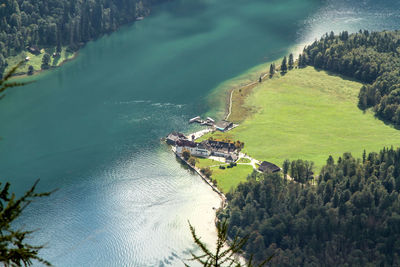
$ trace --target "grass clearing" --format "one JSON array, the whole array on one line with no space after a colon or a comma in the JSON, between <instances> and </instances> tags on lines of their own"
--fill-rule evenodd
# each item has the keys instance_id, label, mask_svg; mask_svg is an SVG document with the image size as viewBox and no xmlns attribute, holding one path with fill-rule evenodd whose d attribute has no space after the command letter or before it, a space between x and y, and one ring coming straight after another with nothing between
<instances>
[{"instance_id":1,"label":"grass clearing","mask_svg":"<svg viewBox=\"0 0 400 267\"><path fill-rule=\"evenodd\" d=\"M211 169L213 172L211 176L212 178L217 180L217 186L222 192L227 193L232 188L236 188L236 187L240 182L244 182L247 181L247 176L252 173L253 169L252 166L248 165L238 165L232 168L220 169L217 167L212 167Z\"/></svg>"},{"instance_id":2,"label":"grass clearing","mask_svg":"<svg viewBox=\"0 0 400 267\"><path fill-rule=\"evenodd\" d=\"M21 61L25 61L25 57L30 57L30 60L24 63L18 70L18 74L24 74L28 72L29 65L33 65L35 72L41 70L42 59L45 53L51 54L50 66L58 66L64 61L73 57L74 53L67 52L65 47L63 47L59 57L54 57L52 55L56 50L53 46L52 48L46 48L42 49L42 53L38 55L33 54L27 51L23 51L15 56L9 57L6 59L8 63L8 67L6 68L6 72Z\"/></svg>"},{"instance_id":3,"label":"grass clearing","mask_svg":"<svg viewBox=\"0 0 400 267\"><path fill-rule=\"evenodd\" d=\"M357 96L362 85L363 84L310 68L291 70L284 76L267 80L255 87L244 103L247 108L256 111L243 121L240 126L225 134L218 132L204 136L204 140L211 135L215 138L228 138L246 143L243 152L259 160L267 160L280 166L285 159L301 159L314 161L317 173L330 154L336 158L346 152L350 152L357 157L361 157L363 149L370 151L376 151L386 146L398 146L400 142L400 132L375 117L371 111L364 112L357 108Z\"/></svg>"},{"instance_id":4,"label":"grass clearing","mask_svg":"<svg viewBox=\"0 0 400 267\"><path fill-rule=\"evenodd\" d=\"M245 182L248 175L252 173L253 169L251 165L247 165L239 164L231 168L226 168L229 164L217 161L211 159L197 158L196 167L201 168L211 167L212 173L211 178L217 180L217 187L224 193L228 192L231 188L235 188L240 182ZM225 169L219 169L219 165L225 166Z\"/></svg>"},{"instance_id":5,"label":"grass clearing","mask_svg":"<svg viewBox=\"0 0 400 267\"><path fill-rule=\"evenodd\" d=\"M199 169L204 168L211 166L218 165L226 165L226 164L219 161L213 160L214 159L200 158L196 158L196 167L201 168Z\"/></svg>"}]
</instances>

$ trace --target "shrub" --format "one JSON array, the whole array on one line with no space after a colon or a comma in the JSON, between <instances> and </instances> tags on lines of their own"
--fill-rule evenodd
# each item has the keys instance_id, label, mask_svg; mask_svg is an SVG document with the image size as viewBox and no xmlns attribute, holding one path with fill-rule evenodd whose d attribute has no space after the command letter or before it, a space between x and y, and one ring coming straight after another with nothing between
<instances>
[{"instance_id":1,"label":"shrub","mask_svg":"<svg viewBox=\"0 0 400 267\"><path fill-rule=\"evenodd\" d=\"M188 160L189 164L193 166L197 165L196 164L196 158L192 156L190 156Z\"/></svg>"},{"instance_id":2,"label":"shrub","mask_svg":"<svg viewBox=\"0 0 400 267\"><path fill-rule=\"evenodd\" d=\"M184 151L183 149L182 156L185 160L188 160L191 156L191 155L190 151L189 151L185 149Z\"/></svg>"},{"instance_id":3,"label":"shrub","mask_svg":"<svg viewBox=\"0 0 400 267\"><path fill-rule=\"evenodd\" d=\"M208 178L210 178L212 174L212 170L208 167L207 168L203 168L201 169L201 173L202 173Z\"/></svg>"}]
</instances>

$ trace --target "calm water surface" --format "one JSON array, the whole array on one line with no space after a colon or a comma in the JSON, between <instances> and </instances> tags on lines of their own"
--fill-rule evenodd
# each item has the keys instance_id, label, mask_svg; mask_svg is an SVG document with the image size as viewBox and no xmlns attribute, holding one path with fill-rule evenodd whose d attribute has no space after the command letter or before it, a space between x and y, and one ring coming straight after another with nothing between
<instances>
[{"instance_id":1,"label":"calm water surface","mask_svg":"<svg viewBox=\"0 0 400 267\"><path fill-rule=\"evenodd\" d=\"M20 193L27 189L37 178L41 178L39 190L60 189L49 199L34 203L19 223L29 229L38 229L32 242L47 244L41 255L57 266L181 266L189 250L193 248L187 222L189 218L209 243L213 241L214 207L219 206L219 198L195 175L180 165L168 148L158 140L172 130L191 131L186 122L190 117L210 111L206 97L218 84L237 75L258 64L279 58L295 44L312 40L329 30L394 29L399 25L399 3L395 1L356 1L274 0L175 0L170 3L157 7L149 18L87 45L77 59L52 72L39 76L35 84L10 91L0 104L0 181L11 181L14 190Z\"/></svg>"}]
</instances>

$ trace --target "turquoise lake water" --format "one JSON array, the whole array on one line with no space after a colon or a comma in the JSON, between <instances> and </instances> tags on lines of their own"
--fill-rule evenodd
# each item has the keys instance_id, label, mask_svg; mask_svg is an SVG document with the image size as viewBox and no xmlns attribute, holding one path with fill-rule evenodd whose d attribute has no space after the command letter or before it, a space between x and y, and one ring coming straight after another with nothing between
<instances>
[{"instance_id":1,"label":"turquoise lake water","mask_svg":"<svg viewBox=\"0 0 400 267\"><path fill-rule=\"evenodd\" d=\"M208 106L207 95L221 83L238 75L256 65L280 58L294 45L311 41L328 31L367 29L371 30L396 29L400 23L400 3L396 1L356 1L276 0L175 0L155 8L150 16L117 32L86 45L75 60L54 71L37 76L34 84L10 91L0 104L0 180L12 182L12 189L21 194L40 177L39 191L60 189L49 198L34 202L18 223L28 229L37 229L32 242L47 245L40 255L57 266L182 266L182 259L189 257L188 252L193 247L187 223L188 218L209 243L213 241L214 207L219 207L219 198L200 178L181 166L160 139L172 130L191 131L186 121L191 117L208 112L213 114L213 107Z\"/></svg>"}]
</instances>

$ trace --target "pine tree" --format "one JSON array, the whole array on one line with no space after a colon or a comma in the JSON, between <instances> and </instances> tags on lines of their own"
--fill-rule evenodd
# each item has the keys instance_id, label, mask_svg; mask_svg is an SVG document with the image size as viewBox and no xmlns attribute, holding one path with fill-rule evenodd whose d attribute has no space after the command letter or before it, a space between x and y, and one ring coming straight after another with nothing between
<instances>
[{"instance_id":1,"label":"pine tree","mask_svg":"<svg viewBox=\"0 0 400 267\"><path fill-rule=\"evenodd\" d=\"M302 62L303 59L301 54L299 54L298 61L298 66L300 69L303 65L303 60Z\"/></svg>"},{"instance_id":2,"label":"pine tree","mask_svg":"<svg viewBox=\"0 0 400 267\"><path fill-rule=\"evenodd\" d=\"M363 161L363 165L365 163L366 159L366 151L364 148L362 157Z\"/></svg>"},{"instance_id":3,"label":"pine tree","mask_svg":"<svg viewBox=\"0 0 400 267\"><path fill-rule=\"evenodd\" d=\"M284 177L286 177L289 171L290 166L290 162L287 158L283 163L283 169Z\"/></svg>"},{"instance_id":4,"label":"pine tree","mask_svg":"<svg viewBox=\"0 0 400 267\"><path fill-rule=\"evenodd\" d=\"M289 70L293 69L294 65L294 60L292 52L289 56L288 64L289 66Z\"/></svg>"},{"instance_id":5,"label":"pine tree","mask_svg":"<svg viewBox=\"0 0 400 267\"><path fill-rule=\"evenodd\" d=\"M270 66L270 69L269 72L271 78L275 73L275 65L273 62Z\"/></svg>"},{"instance_id":6,"label":"pine tree","mask_svg":"<svg viewBox=\"0 0 400 267\"><path fill-rule=\"evenodd\" d=\"M29 65L28 69L28 73L26 74L30 75L33 75L34 71L34 67L31 65Z\"/></svg>"},{"instance_id":7,"label":"pine tree","mask_svg":"<svg viewBox=\"0 0 400 267\"><path fill-rule=\"evenodd\" d=\"M283 73L287 72L288 68L287 67L287 57L285 56L282 61L281 68L280 68L282 73Z\"/></svg>"},{"instance_id":8,"label":"pine tree","mask_svg":"<svg viewBox=\"0 0 400 267\"><path fill-rule=\"evenodd\" d=\"M42 59L42 63L41 68L44 69L48 69L49 67L50 62L51 58L49 54L47 53L45 53Z\"/></svg>"}]
</instances>

